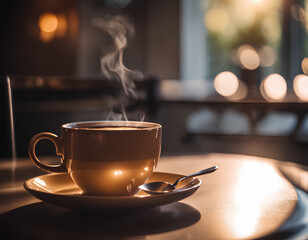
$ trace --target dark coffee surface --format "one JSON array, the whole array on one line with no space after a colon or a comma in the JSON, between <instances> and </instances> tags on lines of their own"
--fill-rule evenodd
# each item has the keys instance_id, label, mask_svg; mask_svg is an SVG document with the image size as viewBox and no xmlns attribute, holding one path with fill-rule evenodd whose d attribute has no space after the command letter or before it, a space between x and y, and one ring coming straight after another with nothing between
<instances>
[{"instance_id":1,"label":"dark coffee surface","mask_svg":"<svg viewBox=\"0 0 308 240\"><path fill-rule=\"evenodd\" d=\"M146 127L142 127L126 126L97 126L93 127L84 127L81 129L94 130L99 130L114 131L114 130L117 131L135 130L142 130L148 128Z\"/></svg>"}]
</instances>

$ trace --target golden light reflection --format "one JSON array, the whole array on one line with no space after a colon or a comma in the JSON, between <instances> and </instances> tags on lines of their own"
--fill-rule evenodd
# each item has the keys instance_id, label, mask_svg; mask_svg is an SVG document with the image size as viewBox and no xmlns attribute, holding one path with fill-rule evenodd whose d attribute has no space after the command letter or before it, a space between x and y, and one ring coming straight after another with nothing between
<instances>
[{"instance_id":1,"label":"golden light reflection","mask_svg":"<svg viewBox=\"0 0 308 240\"><path fill-rule=\"evenodd\" d=\"M234 198L235 203L238 207L234 213L232 224L232 228L236 237L239 238L244 238L250 236L258 228L258 224L263 224L259 222L260 214L260 204L262 204L266 201L270 201L271 199L275 199L276 195L281 189L283 185L281 178L273 166L265 163L248 161L249 162L244 163L239 171L238 179L236 180Z\"/></svg>"},{"instance_id":2,"label":"golden light reflection","mask_svg":"<svg viewBox=\"0 0 308 240\"><path fill-rule=\"evenodd\" d=\"M53 32L57 29L58 25L58 19L56 15L52 13L46 12L48 13L43 13L39 18L39 25L40 29L42 32L46 32L48 33Z\"/></svg>"},{"instance_id":3,"label":"golden light reflection","mask_svg":"<svg viewBox=\"0 0 308 240\"><path fill-rule=\"evenodd\" d=\"M298 98L299 98L303 101L308 101L308 76L303 74L302 74L295 76L293 83L293 87L294 91Z\"/></svg>"},{"instance_id":4,"label":"golden light reflection","mask_svg":"<svg viewBox=\"0 0 308 240\"><path fill-rule=\"evenodd\" d=\"M36 178L34 181L34 183L42 186L46 186L46 185L45 181L39 178Z\"/></svg>"},{"instance_id":5,"label":"golden light reflection","mask_svg":"<svg viewBox=\"0 0 308 240\"><path fill-rule=\"evenodd\" d=\"M276 101L283 100L286 95L287 91L287 85L285 79L280 75L275 73L270 75L261 82L260 89L261 93L264 98L270 101Z\"/></svg>"},{"instance_id":6,"label":"golden light reflection","mask_svg":"<svg viewBox=\"0 0 308 240\"><path fill-rule=\"evenodd\" d=\"M229 97L235 94L239 87L239 81L237 77L233 73L228 71L225 71L220 73L215 77L214 82L214 87L217 92L221 95L227 97Z\"/></svg>"},{"instance_id":7,"label":"golden light reflection","mask_svg":"<svg viewBox=\"0 0 308 240\"><path fill-rule=\"evenodd\" d=\"M308 57L306 57L302 60L301 65L302 69L305 74L308 74Z\"/></svg>"},{"instance_id":8,"label":"golden light reflection","mask_svg":"<svg viewBox=\"0 0 308 240\"><path fill-rule=\"evenodd\" d=\"M42 189L46 191L47 192L51 192L51 191L47 186L46 182L43 180L39 178L35 178L33 182L34 186L35 185L40 189Z\"/></svg>"},{"instance_id":9,"label":"golden light reflection","mask_svg":"<svg viewBox=\"0 0 308 240\"><path fill-rule=\"evenodd\" d=\"M260 65L260 59L259 55L255 49L252 46L248 45L243 45L238 48L237 55L240 63L242 67L251 70L253 70L259 67Z\"/></svg>"},{"instance_id":10,"label":"golden light reflection","mask_svg":"<svg viewBox=\"0 0 308 240\"><path fill-rule=\"evenodd\" d=\"M114 175L122 175L122 171L118 170L119 171L114 171Z\"/></svg>"},{"instance_id":11,"label":"golden light reflection","mask_svg":"<svg viewBox=\"0 0 308 240\"><path fill-rule=\"evenodd\" d=\"M13 186L7 187L7 188L2 186L0 189L0 195L3 194L7 194L20 192L24 192L25 189L24 188L22 185L22 182L19 186L15 186L11 187Z\"/></svg>"}]
</instances>

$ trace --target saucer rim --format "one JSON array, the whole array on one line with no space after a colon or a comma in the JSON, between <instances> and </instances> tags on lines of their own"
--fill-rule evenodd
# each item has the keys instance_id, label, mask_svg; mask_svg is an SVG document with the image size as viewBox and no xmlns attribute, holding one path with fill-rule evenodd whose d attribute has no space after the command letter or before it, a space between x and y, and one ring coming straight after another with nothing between
<instances>
[{"instance_id":1,"label":"saucer rim","mask_svg":"<svg viewBox=\"0 0 308 240\"><path fill-rule=\"evenodd\" d=\"M55 195L63 197L66 196L71 197L95 199L99 198L112 199L142 199L151 197L152 198L159 198L163 196L166 196L178 194L184 192L190 191L196 188L196 190L201 186L202 182L202 180L198 178L194 177L192 182L197 181L193 185L187 188L180 188L175 190L171 192L160 194L153 194L153 195L146 193L142 190L140 191L147 195L145 195L141 197L137 197L136 195L121 196L114 196L98 195L94 195L72 194L58 193L43 191L37 190L30 187L27 184L31 181L38 177L46 176L65 175L69 175L69 173L46 173L48 174L44 174L27 179L23 184L23 186L30 194L32 190L32 192L43 193L43 194L55 196ZM157 173L162 174L175 175L184 177L185 175L166 172L162 172L158 171L154 173Z\"/></svg>"},{"instance_id":2,"label":"saucer rim","mask_svg":"<svg viewBox=\"0 0 308 240\"><path fill-rule=\"evenodd\" d=\"M98 196L69 193L59 193L43 191L39 188L36 190L26 185L30 182L30 181L38 177L43 177L41 176L50 177L52 174L54 178L58 174L53 173L51 174L44 174L27 180L24 184L25 189L34 197L42 201L68 209L89 212L95 212L105 214L130 214L144 211L183 200L191 196L198 190L202 182L199 178L194 178L193 182L187 183L188 187L184 187L179 191L174 191L170 193L152 195L145 193L140 196L132 195L134 196ZM180 176L183 175L163 172L157 172L155 173ZM65 172L64 175L68 175Z\"/></svg>"}]
</instances>

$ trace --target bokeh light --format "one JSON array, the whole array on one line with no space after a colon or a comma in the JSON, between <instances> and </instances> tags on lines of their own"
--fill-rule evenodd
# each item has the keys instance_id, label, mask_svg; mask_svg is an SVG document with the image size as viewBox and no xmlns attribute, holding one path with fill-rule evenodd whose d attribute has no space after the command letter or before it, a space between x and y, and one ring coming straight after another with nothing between
<instances>
[{"instance_id":1,"label":"bokeh light","mask_svg":"<svg viewBox=\"0 0 308 240\"><path fill-rule=\"evenodd\" d=\"M302 69L305 74L308 74L308 57L305 57L302 61L301 65Z\"/></svg>"},{"instance_id":2,"label":"bokeh light","mask_svg":"<svg viewBox=\"0 0 308 240\"><path fill-rule=\"evenodd\" d=\"M237 27L243 30L252 27L256 19L257 11L256 13L254 5L252 2L246 1L234 1L231 7L230 6L230 11L229 11L232 18Z\"/></svg>"},{"instance_id":3,"label":"bokeh light","mask_svg":"<svg viewBox=\"0 0 308 240\"><path fill-rule=\"evenodd\" d=\"M41 41L46 43L49 42L54 39L55 35L55 32L46 32L40 31L40 39Z\"/></svg>"},{"instance_id":4,"label":"bokeh light","mask_svg":"<svg viewBox=\"0 0 308 240\"><path fill-rule=\"evenodd\" d=\"M306 20L305 11L299 4L293 4L290 9L291 14L294 19L300 22L305 23Z\"/></svg>"},{"instance_id":5,"label":"bokeh light","mask_svg":"<svg viewBox=\"0 0 308 240\"><path fill-rule=\"evenodd\" d=\"M239 83L239 85L235 93L232 95L228 97L226 97L230 100L234 101L238 101L243 99L247 97L248 93L248 88L246 84L242 80L238 79Z\"/></svg>"},{"instance_id":6,"label":"bokeh light","mask_svg":"<svg viewBox=\"0 0 308 240\"><path fill-rule=\"evenodd\" d=\"M293 83L293 87L294 91L298 98L302 100L303 101L308 101L308 76L303 74L302 74L295 76Z\"/></svg>"},{"instance_id":7,"label":"bokeh light","mask_svg":"<svg viewBox=\"0 0 308 240\"><path fill-rule=\"evenodd\" d=\"M38 25L40 30L39 35L41 41L46 43L51 41L56 37L60 37L64 36L67 31L68 25L66 16L64 14L60 14L56 15L54 13L46 12L42 14L41 14L38 20Z\"/></svg>"},{"instance_id":8,"label":"bokeh light","mask_svg":"<svg viewBox=\"0 0 308 240\"><path fill-rule=\"evenodd\" d=\"M255 49L259 49L261 45L271 44L272 46L276 46L281 38L281 12L282 6L281 1L277 0L230 0L218 1L212 0L210 1L202 0L205 11L204 22L209 34L217 46L231 50L236 49L240 44L247 43L251 44ZM256 55L260 53L250 50L244 53ZM254 60L258 58L253 57Z\"/></svg>"},{"instance_id":9,"label":"bokeh light","mask_svg":"<svg viewBox=\"0 0 308 240\"><path fill-rule=\"evenodd\" d=\"M56 31L56 30L58 26L58 19L56 15L52 13L46 12L48 13L43 13L39 18L38 24L39 24L40 29L42 32L46 32L48 33Z\"/></svg>"},{"instance_id":10,"label":"bokeh light","mask_svg":"<svg viewBox=\"0 0 308 240\"><path fill-rule=\"evenodd\" d=\"M229 97L233 95L237 92L239 85L239 81L236 75L231 72L227 71L225 71L220 73L215 77L214 82L214 87L217 92L221 95L227 97Z\"/></svg>"},{"instance_id":11,"label":"bokeh light","mask_svg":"<svg viewBox=\"0 0 308 240\"><path fill-rule=\"evenodd\" d=\"M214 8L212 9L211 9L206 13L204 21L205 21L205 24L208 29L214 32L221 32L225 30L227 26L230 21L228 14L226 10L222 8Z\"/></svg>"},{"instance_id":12,"label":"bokeh light","mask_svg":"<svg viewBox=\"0 0 308 240\"><path fill-rule=\"evenodd\" d=\"M287 85L285 79L280 75L275 73L270 75L261 82L260 89L261 93L264 98L270 101L278 101L283 100L286 95L287 91Z\"/></svg>"},{"instance_id":13,"label":"bokeh light","mask_svg":"<svg viewBox=\"0 0 308 240\"><path fill-rule=\"evenodd\" d=\"M242 67L246 69L253 70L259 67L260 63L260 59L259 55L253 47L249 45L241 45L238 49L237 54L239 61Z\"/></svg>"},{"instance_id":14,"label":"bokeh light","mask_svg":"<svg viewBox=\"0 0 308 240\"><path fill-rule=\"evenodd\" d=\"M276 60L276 56L275 52L273 48L267 45L264 46L263 45L259 51L260 61L262 66L268 67L273 65L274 64Z\"/></svg>"},{"instance_id":15,"label":"bokeh light","mask_svg":"<svg viewBox=\"0 0 308 240\"><path fill-rule=\"evenodd\" d=\"M65 15L60 14L59 16L58 14L58 26L56 30L56 33L57 37L61 37L64 36L67 31L67 20L65 16Z\"/></svg>"},{"instance_id":16,"label":"bokeh light","mask_svg":"<svg viewBox=\"0 0 308 240\"><path fill-rule=\"evenodd\" d=\"M280 17L278 13L276 13L272 12L271 14L264 17L261 23L261 31L264 35L267 41L273 43L277 42L280 38L281 34L281 30Z\"/></svg>"}]
</instances>

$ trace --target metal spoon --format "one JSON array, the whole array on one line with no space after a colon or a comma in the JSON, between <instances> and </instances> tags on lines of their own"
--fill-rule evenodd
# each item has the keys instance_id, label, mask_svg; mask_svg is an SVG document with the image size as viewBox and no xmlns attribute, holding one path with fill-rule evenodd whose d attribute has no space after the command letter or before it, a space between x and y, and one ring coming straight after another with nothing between
<instances>
[{"instance_id":1,"label":"metal spoon","mask_svg":"<svg viewBox=\"0 0 308 240\"><path fill-rule=\"evenodd\" d=\"M179 182L185 179L192 177L206 174L211 173L217 170L218 168L218 166L215 166L208 168L195 173L187 176L182 177L176 181L172 184L171 184L167 182L153 182L144 184L138 187L140 189L150 194L158 194L167 193L172 191L175 190L176 187Z\"/></svg>"}]
</instances>

